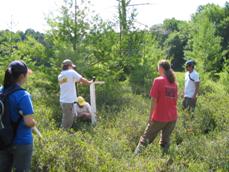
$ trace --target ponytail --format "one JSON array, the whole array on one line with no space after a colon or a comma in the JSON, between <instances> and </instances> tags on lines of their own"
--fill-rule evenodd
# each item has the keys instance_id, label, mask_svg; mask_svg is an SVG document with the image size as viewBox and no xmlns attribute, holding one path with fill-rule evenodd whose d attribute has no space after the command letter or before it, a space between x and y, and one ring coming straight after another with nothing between
<instances>
[{"instance_id":1,"label":"ponytail","mask_svg":"<svg viewBox=\"0 0 229 172\"><path fill-rule=\"evenodd\" d=\"M13 84L14 84L14 80L12 76L12 72L10 68L6 69L3 83L3 86L5 89L9 87Z\"/></svg>"},{"instance_id":2,"label":"ponytail","mask_svg":"<svg viewBox=\"0 0 229 172\"><path fill-rule=\"evenodd\" d=\"M170 83L174 83L176 80L176 78L173 70L172 70L170 65L168 61L166 60L162 60L159 62L159 66L163 68L164 70L164 74Z\"/></svg>"},{"instance_id":3,"label":"ponytail","mask_svg":"<svg viewBox=\"0 0 229 172\"><path fill-rule=\"evenodd\" d=\"M5 74L3 82L3 87L6 89L13 85L17 83L19 78L22 74L25 75L27 74L28 70L28 69L26 65L23 61L14 61L12 62L11 62L5 72Z\"/></svg>"},{"instance_id":4,"label":"ponytail","mask_svg":"<svg viewBox=\"0 0 229 172\"><path fill-rule=\"evenodd\" d=\"M176 80L175 75L172 69L168 69L170 70L165 71L165 73L164 73L166 77L169 81L170 83L174 83Z\"/></svg>"}]
</instances>

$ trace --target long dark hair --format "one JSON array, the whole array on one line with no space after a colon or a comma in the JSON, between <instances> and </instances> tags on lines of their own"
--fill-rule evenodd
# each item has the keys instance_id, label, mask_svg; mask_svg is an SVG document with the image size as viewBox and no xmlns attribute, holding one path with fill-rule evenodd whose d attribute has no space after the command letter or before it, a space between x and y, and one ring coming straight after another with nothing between
<instances>
[{"instance_id":1,"label":"long dark hair","mask_svg":"<svg viewBox=\"0 0 229 172\"><path fill-rule=\"evenodd\" d=\"M160 60L158 65L164 69L164 74L170 83L174 83L176 80L175 74L174 73L172 69L171 70L171 66L170 63L166 60Z\"/></svg>"},{"instance_id":2,"label":"long dark hair","mask_svg":"<svg viewBox=\"0 0 229 172\"><path fill-rule=\"evenodd\" d=\"M11 62L5 72L4 80L3 83L3 87L6 89L15 84L16 84L16 83L21 75L21 74L26 75L28 71L28 68L26 64L22 61L14 61L12 62Z\"/></svg>"}]
</instances>

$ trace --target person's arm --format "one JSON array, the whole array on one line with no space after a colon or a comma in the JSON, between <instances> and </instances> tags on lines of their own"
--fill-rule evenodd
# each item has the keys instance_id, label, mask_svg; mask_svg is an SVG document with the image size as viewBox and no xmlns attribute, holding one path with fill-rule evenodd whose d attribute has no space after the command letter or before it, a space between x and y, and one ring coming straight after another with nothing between
<instances>
[{"instance_id":1,"label":"person's arm","mask_svg":"<svg viewBox=\"0 0 229 172\"><path fill-rule=\"evenodd\" d=\"M157 100L159 96L159 80L155 79L153 82L153 84L150 91L151 102L151 106L149 119L148 122L151 122L153 112L157 102Z\"/></svg>"},{"instance_id":2,"label":"person's arm","mask_svg":"<svg viewBox=\"0 0 229 172\"><path fill-rule=\"evenodd\" d=\"M197 95L199 92L199 88L200 82L195 82L195 88L196 86L195 92L193 98L194 99L196 99Z\"/></svg>"},{"instance_id":3,"label":"person's arm","mask_svg":"<svg viewBox=\"0 0 229 172\"><path fill-rule=\"evenodd\" d=\"M93 83L93 81L90 81L85 78L77 72L75 71L73 71L73 75L75 82L81 83L87 85L89 85Z\"/></svg>"},{"instance_id":4,"label":"person's arm","mask_svg":"<svg viewBox=\"0 0 229 172\"><path fill-rule=\"evenodd\" d=\"M82 78L78 81L83 84L88 85L92 84L94 82L92 80L90 81L83 77L80 77Z\"/></svg>"},{"instance_id":5,"label":"person's arm","mask_svg":"<svg viewBox=\"0 0 229 172\"><path fill-rule=\"evenodd\" d=\"M184 88L182 93L180 95L181 98L184 98L185 96L185 88Z\"/></svg>"},{"instance_id":6,"label":"person's arm","mask_svg":"<svg viewBox=\"0 0 229 172\"><path fill-rule=\"evenodd\" d=\"M23 116L23 118L24 122L27 127L32 128L36 126L36 122L33 117L33 115L25 115L27 116Z\"/></svg>"},{"instance_id":7,"label":"person's arm","mask_svg":"<svg viewBox=\"0 0 229 172\"><path fill-rule=\"evenodd\" d=\"M35 127L36 123L36 122L33 117L34 112L32 103L31 96L30 97L29 93L25 93L25 94L21 99L19 103L19 107L17 107L21 110L19 110L19 114L23 117L24 123L27 127L31 127L29 128Z\"/></svg>"},{"instance_id":8,"label":"person's arm","mask_svg":"<svg viewBox=\"0 0 229 172\"><path fill-rule=\"evenodd\" d=\"M93 115L92 114L92 112L91 107L89 103L85 104L87 105L84 105L87 111L83 112L82 114L89 116Z\"/></svg>"},{"instance_id":9,"label":"person's arm","mask_svg":"<svg viewBox=\"0 0 229 172\"><path fill-rule=\"evenodd\" d=\"M199 74L198 73L194 75L195 86L195 90L194 94L192 98L195 99L196 99L198 92L199 94L199 89L200 81Z\"/></svg>"},{"instance_id":10,"label":"person's arm","mask_svg":"<svg viewBox=\"0 0 229 172\"><path fill-rule=\"evenodd\" d=\"M157 102L155 98L152 97L151 102L151 110L150 111L148 123L151 122L152 115Z\"/></svg>"},{"instance_id":11,"label":"person's arm","mask_svg":"<svg viewBox=\"0 0 229 172\"><path fill-rule=\"evenodd\" d=\"M92 115L88 112L82 112L81 115L89 116Z\"/></svg>"}]
</instances>

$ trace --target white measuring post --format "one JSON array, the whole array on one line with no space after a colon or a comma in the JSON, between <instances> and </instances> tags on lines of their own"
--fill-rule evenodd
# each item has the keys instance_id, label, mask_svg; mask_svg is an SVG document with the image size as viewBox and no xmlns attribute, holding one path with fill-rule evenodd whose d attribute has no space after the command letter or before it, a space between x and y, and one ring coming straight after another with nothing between
<instances>
[{"instance_id":1,"label":"white measuring post","mask_svg":"<svg viewBox=\"0 0 229 172\"><path fill-rule=\"evenodd\" d=\"M95 85L98 84L103 84L106 82L102 81L96 81L91 84L90 85L90 100L92 111L95 115L96 113L96 92Z\"/></svg>"}]
</instances>

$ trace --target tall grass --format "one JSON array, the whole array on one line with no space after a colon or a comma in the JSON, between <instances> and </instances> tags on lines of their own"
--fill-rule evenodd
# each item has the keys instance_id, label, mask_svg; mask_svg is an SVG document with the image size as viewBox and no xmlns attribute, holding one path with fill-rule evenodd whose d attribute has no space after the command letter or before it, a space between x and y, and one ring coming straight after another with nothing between
<instances>
[{"instance_id":1,"label":"tall grass","mask_svg":"<svg viewBox=\"0 0 229 172\"><path fill-rule=\"evenodd\" d=\"M229 98L222 85L211 81L203 81L201 89L201 94L198 100L198 105L196 110L195 117L192 121L187 121L192 130L186 130L182 124L183 113L181 110L181 105L179 100L179 117L175 131L172 135L172 139L170 151L168 155L162 156L158 143L159 138L156 139L153 144L149 145L140 156L134 156L133 152L138 140L145 128L149 113L150 103L149 98L138 95L133 95L126 84L119 88L118 93L114 91L112 96L115 100L116 104L112 105L109 101L107 105L99 108L98 117L98 123L96 127L92 127L87 124L75 122L71 130L65 131L59 128L61 116L57 93L49 92L45 94L42 91L31 89L34 100L36 112L36 117L39 122L38 126L44 135L44 139L42 141L35 135L35 149L33 157L33 164L32 171L61 171L59 172L68 171L111 172L124 172L128 171L145 172L150 171L163 172L172 171L176 172L185 171L194 171L198 172L205 171L229 171L229 132L228 128L229 124ZM178 79L180 85L183 74L179 74ZM33 87L34 82L27 87ZM99 97L100 101L104 98Z\"/></svg>"}]
</instances>

